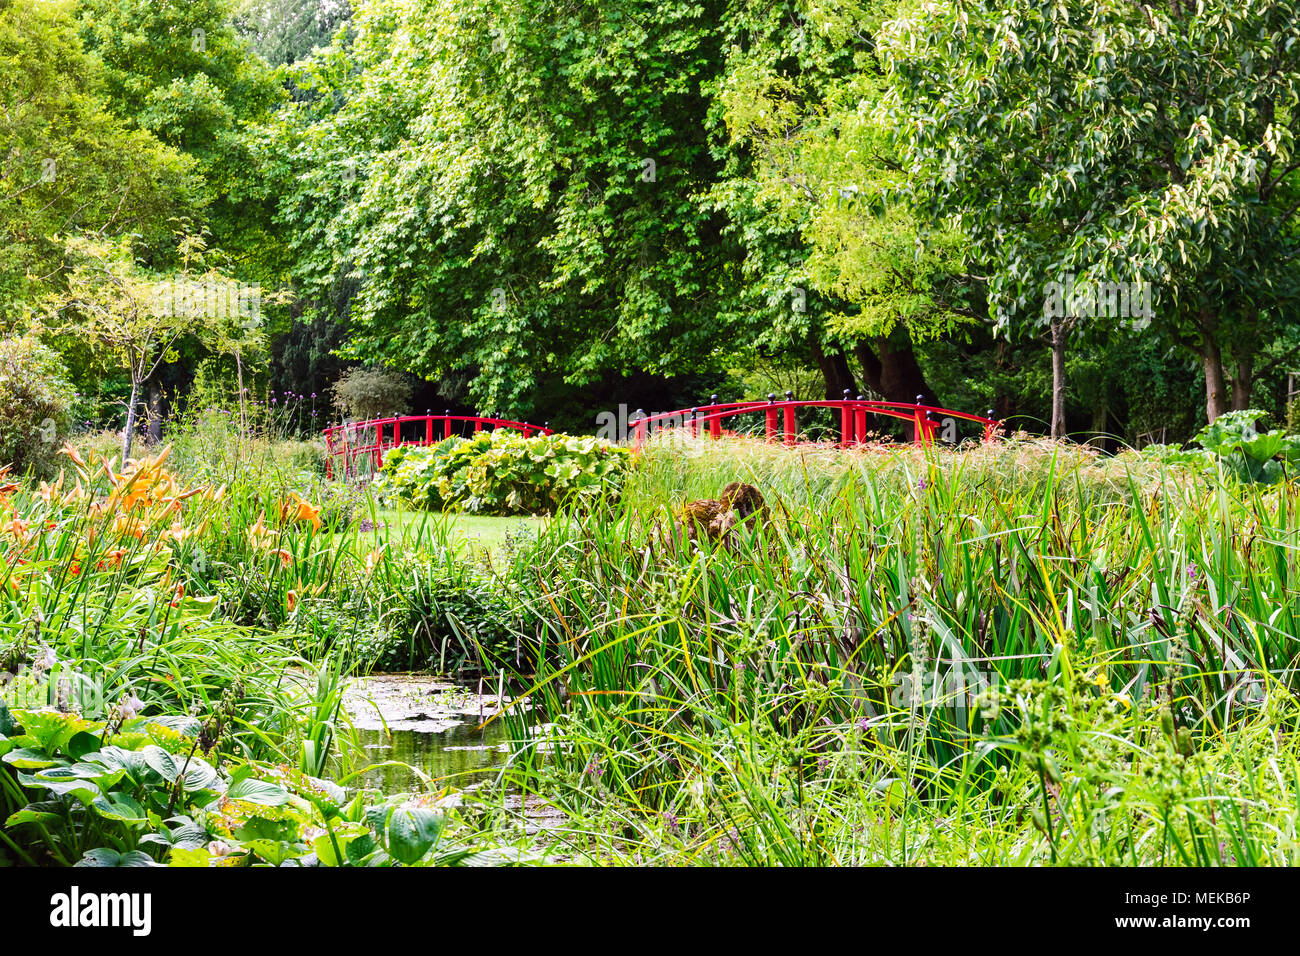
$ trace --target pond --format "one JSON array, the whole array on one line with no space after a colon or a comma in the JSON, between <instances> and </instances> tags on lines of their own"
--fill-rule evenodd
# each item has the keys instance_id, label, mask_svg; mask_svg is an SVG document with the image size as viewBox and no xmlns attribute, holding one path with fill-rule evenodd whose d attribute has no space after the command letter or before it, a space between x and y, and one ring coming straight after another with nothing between
<instances>
[{"instance_id":1,"label":"pond","mask_svg":"<svg viewBox=\"0 0 1300 956\"><path fill-rule=\"evenodd\" d=\"M509 734L503 722L496 721L481 729L477 720L468 720L440 732L406 730L360 729L358 734L368 762L399 761L417 768L437 780L439 785L461 789L484 778L485 772L503 763L506 757L504 746ZM351 786L374 788L387 794L422 789L422 782L414 773L399 765L372 768L353 780Z\"/></svg>"},{"instance_id":2,"label":"pond","mask_svg":"<svg viewBox=\"0 0 1300 956\"><path fill-rule=\"evenodd\" d=\"M417 674L376 674L354 681L343 698L363 751L355 766L360 767L392 761L408 764L438 781L437 785L460 789L482 780L506 759L506 744L509 734L504 720L491 720L509 700L477 687L467 687L437 676ZM393 793L425 789L418 775L403 766L376 766L351 781L351 785Z\"/></svg>"}]
</instances>

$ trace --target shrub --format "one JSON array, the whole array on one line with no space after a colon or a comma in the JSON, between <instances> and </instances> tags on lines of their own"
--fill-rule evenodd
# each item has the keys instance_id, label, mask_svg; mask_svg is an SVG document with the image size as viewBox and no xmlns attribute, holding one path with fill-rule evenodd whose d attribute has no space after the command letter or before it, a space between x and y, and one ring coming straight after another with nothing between
<instances>
[{"instance_id":1,"label":"shrub","mask_svg":"<svg viewBox=\"0 0 1300 956\"><path fill-rule=\"evenodd\" d=\"M481 572L451 559L445 561L399 560L374 594L357 587L345 597L327 596L312 601L299 623L309 628L322 649L339 649L349 663L368 669L387 671L431 669L443 673L459 670L495 669L503 664L516 668L526 654L517 644L517 614L511 604Z\"/></svg>"},{"instance_id":2,"label":"shrub","mask_svg":"<svg viewBox=\"0 0 1300 956\"><path fill-rule=\"evenodd\" d=\"M560 504L584 504L601 495L616 496L630 464L629 450L594 437L558 435L528 437L505 429L480 433L470 439L450 438L431 446L402 446L388 453L377 482L382 489L397 494L421 508L464 511L498 515L553 512Z\"/></svg>"},{"instance_id":3,"label":"shrub","mask_svg":"<svg viewBox=\"0 0 1300 956\"><path fill-rule=\"evenodd\" d=\"M333 387L333 403L342 416L360 421L404 415L408 410L413 390L409 377L390 369L371 367L355 367L345 371Z\"/></svg>"},{"instance_id":4,"label":"shrub","mask_svg":"<svg viewBox=\"0 0 1300 956\"><path fill-rule=\"evenodd\" d=\"M1170 464L1189 465L1198 470L1213 473L1220 463L1226 474L1245 484L1275 484L1283 478L1288 467L1300 462L1300 436L1281 430L1258 432L1255 422L1265 414L1257 409L1227 412L1203 428L1192 440L1199 448L1184 449L1171 445L1151 445L1142 449L1140 457Z\"/></svg>"},{"instance_id":5,"label":"shrub","mask_svg":"<svg viewBox=\"0 0 1300 956\"><path fill-rule=\"evenodd\" d=\"M409 587L403 591L399 633L406 637L388 651L398 661L405 659L408 667L424 667L446 672L450 669L493 669L503 664L520 666L516 632L511 625L516 615L510 602L489 582L478 573L462 565L444 567L434 566L424 569L416 569Z\"/></svg>"},{"instance_id":6,"label":"shrub","mask_svg":"<svg viewBox=\"0 0 1300 956\"><path fill-rule=\"evenodd\" d=\"M1300 436L1287 435L1282 429L1261 433L1256 430L1256 422L1264 413L1254 409L1225 413L1204 428L1194 439L1208 454L1222 461L1229 473L1242 482L1274 484L1284 476L1284 465L1300 462Z\"/></svg>"},{"instance_id":7,"label":"shrub","mask_svg":"<svg viewBox=\"0 0 1300 956\"><path fill-rule=\"evenodd\" d=\"M71 422L75 391L68 381L65 367L57 354L31 335L0 339L0 464L11 464L17 472L31 471L41 477L52 471L55 456Z\"/></svg>"}]
</instances>

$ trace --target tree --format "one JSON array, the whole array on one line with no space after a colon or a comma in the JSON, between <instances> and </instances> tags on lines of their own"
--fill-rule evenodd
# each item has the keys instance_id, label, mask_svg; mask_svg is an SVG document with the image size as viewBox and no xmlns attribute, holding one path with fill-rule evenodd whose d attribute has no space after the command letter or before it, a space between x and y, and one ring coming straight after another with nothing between
<instances>
[{"instance_id":1,"label":"tree","mask_svg":"<svg viewBox=\"0 0 1300 956\"><path fill-rule=\"evenodd\" d=\"M57 237L79 230L110 238L134 233L145 244L170 242L174 219L192 219L202 214L201 185L194 162L143 130L132 129L106 110L103 72L98 62L83 51L68 4L43 0L0 0L0 319L9 330L17 326L27 304L41 297L47 284L56 279L63 252Z\"/></svg>"},{"instance_id":2,"label":"tree","mask_svg":"<svg viewBox=\"0 0 1300 956\"><path fill-rule=\"evenodd\" d=\"M241 262L246 277L263 280L276 273L282 243L270 220L274 205L265 187L266 172L249 137L249 129L271 121L286 95L278 73L257 56L235 29L233 0L78 0L78 22L85 47L103 62L107 99L113 112L135 128L145 131L197 160L210 200L207 224L215 243ZM156 259L155 268L165 268L169 263Z\"/></svg>"},{"instance_id":3,"label":"tree","mask_svg":"<svg viewBox=\"0 0 1300 956\"><path fill-rule=\"evenodd\" d=\"M329 45L338 29L351 15L351 9L346 0L244 0L238 6L233 22L241 34L249 39L255 51L268 63L274 66L290 64L307 56L317 49Z\"/></svg>"},{"instance_id":4,"label":"tree","mask_svg":"<svg viewBox=\"0 0 1300 956\"><path fill-rule=\"evenodd\" d=\"M193 335L209 348L236 353L256 338L260 302L256 290L247 290L211 269L202 274L181 273L170 277L147 274L136 264L128 241L111 242L74 236L66 241L66 288L49 296L45 327L48 332L77 337L91 344L106 364L114 363L129 376L131 385L123 435L123 461L130 457L142 388L166 362L175 361L177 345L185 338ZM197 248L192 237L180 243L188 261L189 252Z\"/></svg>"},{"instance_id":5,"label":"tree","mask_svg":"<svg viewBox=\"0 0 1300 956\"><path fill-rule=\"evenodd\" d=\"M798 282L809 286L827 303L819 365L848 369L837 348L856 358L867 385L889 400L911 402L919 392L935 397L914 352L914 342L948 334L980 312L982 298L962 270L954 236L919 248L916 219L898 193L907 176L870 106L880 101L885 81L875 45L881 20L897 7L897 0L869 0L826 7L802 4L787 20L783 35L732 53L720 91L727 122L737 144L755 151L752 175L756 199L801 236ZM841 395L827 373L829 398Z\"/></svg>"},{"instance_id":6,"label":"tree","mask_svg":"<svg viewBox=\"0 0 1300 956\"><path fill-rule=\"evenodd\" d=\"M1049 284L1074 276L1075 291L1111 282L1155 288L1154 330L1197 353L1205 371L1207 416L1211 421L1227 407L1226 356L1236 364L1234 403L1248 402L1254 357L1260 344L1297 303L1296 168L1293 156L1300 90L1300 28L1291 3L1216 0L1158 8L1119 0L1069 0L1024 4L958 0L950 4L922 4L886 25L881 42L890 87L880 105L910 175L915 206L932 225L957 228L969 243L969 261L987 268L990 308L1004 332L1014 320L1050 326L1057 380L1052 432L1063 429L1064 351L1071 316L1043 310Z\"/></svg>"},{"instance_id":7,"label":"tree","mask_svg":"<svg viewBox=\"0 0 1300 956\"><path fill-rule=\"evenodd\" d=\"M749 153L732 145L716 95L734 50L781 43L796 5L730 0L648 6L631 0L563 4L552 0L491 4L477 0L418 0L408 5L360 4L351 23L350 71L335 68L338 49L322 52L319 96L294 105L302 120L267 148L296 158L285 184L281 221L295 226L296 271L308 296L323 303L346 276L358 284L349 306L349 356L417 371L429 379L473 372L472 397L481 408L531 412L535 394L561 380L575 390L613 375L675 377L728 370L747 354L799 353L811 359L840 345L824 331L835 298L808 295L799 227L775 215L753 188Z\"/></svg>"}]
</instances>

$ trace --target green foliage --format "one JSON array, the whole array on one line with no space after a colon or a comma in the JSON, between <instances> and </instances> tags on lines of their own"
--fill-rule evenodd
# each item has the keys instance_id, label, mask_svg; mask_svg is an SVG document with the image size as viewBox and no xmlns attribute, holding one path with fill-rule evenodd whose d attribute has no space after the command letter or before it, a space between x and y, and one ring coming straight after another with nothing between
<instances>
[{"instance_id":1,"label":"green foliage","mask_svg":"<svg viewBox=\"0 0 1300 956\"><path fill-rule=\"evenodd\" d=\"M134 129L107 110L104 66L82 49L69 3L40 0L6 0L0 6L0 196L0 319L6 331L12 330L30 303L39 298L61 263L60 236L82 230L108 238L135 234L141 242L167 248L172 245L173 219L195 217L203 209L202 186L195 163L145 130Z\"/></svg>"},{"instance_id":2,"label":"green foliage","mask_svg":"<svg viewBox=\"0 0 1300 956\"><path fill-rule=\"evenodd\" d=\"M243 763L217 769L199 754L199 722L190 718L138 717L110 724L63 712L16 710L17 733L0 734L0 806L5 818L0 854L23 862L83 866L199 866L282 865L289 861L335 866L419 866L503 862L507 859L444 841L448 814L397 797L369 805L361 795L348 802L344 790L332 782L285 768Z\"/></svg>"},{"instance_id":3,"label":"green foliage","mask_svg":"<svg viewBox=\"0 0 1300 956\"><path fill-rule=\"evenodd\" d=\"M392 369L380 367L353 367L344 371L333 386L333 404L342 417L358 421L392 417L409 413L413 387L410 377Z\"/></svg>"},{"instance_id":4,"label":"green foliage","mask_svg":"<svg viewBox=\"0 0 1300 956\"><path fill-rule=\"evenodd\" d=\"M480 432L470 439L454 437L429 446L402 446L387 454L376 484L383 491L397 495L421 508L488 514L537 514L553 512L564 505L581 507L601 496L615 497L631 461L629 450L597 438L558 434L527 437L510 429Z\"/></svg>"},{"instance_id":5,"label":"green foliage","mask_svg":"<svg viewBox=\"0 0 1300 956\"><path fill-rule=\"evenodd\" d=\"M131 384L123 430L123 461L130 457L142 388L164 365L179 360L178 348L189 338L215 350L233 352L256 346L259 338L256 328L240 317L239 310L212 309L191 304L178 306L168 282L139 268L129 237L111 243L89 237L71 237L64 242L66 286L47 297L45 325L56 333L91 346L98 364L127 373ZM211 270L201 277L204 282L227 283L228 279ZM204 244L196 237L186 237L182 245L195 250ZM185 272L171 277L184 282L200 279Z\"/></svg>"},{"instance_id":6,"label":"green foliage","mask_svg":"<svg viewBox=\"0 0 1300 956\"><path fill-rule=\"evenodd\" d=\"M197 160L211 204L213 232L219 246L259 264L274 259L278 244L269 223L270 205L261 194L264 171L245 136L252 125L269 120L285 95L276 73L252 51L232 25L233 4L228 0L196 0L184 3L155 3L144 0L78 0L78 26L86 48L104 64L105 86L113 113Z\"/></svg>"},{"instance_id":7,"label":"green foliage","mask_svg":"<svg viewBox=\"0 0 1300 956\"><path fill-rule=\"evenodd\" d=\"M75 397L65 369L58 355L32 335L0 339L0 464L10 464L19 474L29 470L45 478L52 469L56 454L69 427Z\"/></svg>"},{"instance_id":8,"label":"green foliage","mask_svg":"<svg viewBox=\"0 0 1300 956\"><path fill-rule=\"evenodd\" d=\"M1203 358L1209 378L1206 407L1210 418L1228 408L1222 380L1227 352L1236 373L1234 408L1249 400L1255 355L1300 300L1296 255L1297 182L1290 178L1300 115L1288 106L1300 93L1300 65L1290 51L1300 39L1300 29L1289 1L1242 4L1224 0L1155 8L1114 0L1021 4L977 0L957 5L916 5L884 26L880 45L889 86L878 111L899 151L913 205L935 229L960 228L972 267L988 271L988 309L1002 330L1038 332L1048 321L1044 304L1047 283L1149 282L1155 293L1153 329ZM1079 317L1056 318L1062 333Z\"/></svg>"},{"instance_id":9,"label":"green foliage","mask_svg":"<svg viewBox=\"0 0 1300 956\"><path fill-rule=\"evenodd\" d=\"M204 847L213 836L205 821L217 814L212 803L224 794L269 807L288 802L288 794L269 785L255 793L239 786L240 770L230 777L196 754L200 724L194 719L132 717L125 720L88 720L74 713L15 709L16 733L0 736L0 786L8 847L25 859L81 866L155 865L155 857L140 851L156 844L170 849Z\"/></svg>"},{"instance_id":10,"label":"green foliage","mask_svg":"<svg viewBox=\"0 0 1300 956\"><path fill-rule=\"evenodd\" d=\"M630 833L648 862L768 865L885 864L1014 865L1248 865L1294 863L1297 784L1291 769L1299 755L1290 733L1300 719L1290 689L1298 602L1292 589L1298 489L1293 482L1248 491L1199 470L1018 442L960 452L910 449L853 459L833 452L789 451L736 441L693 456L653 447L617 509L553 525L499 573L536 628L540 663L523 675L529 694L506 716L513 739L510 782L554 797L583 827L591 859L624 858ZM754 539L704 550L663 535L664 511L733 479L754 481L774 508L774 526ZM541 710L551 724L537 729L528 715ZM1258 528L1249 539L1221 529Z\"/></svg>"},{"instance_id":11,"label":"green foliage","mask_svg":"<svg viewBox=\"0 0 1300 956\"><path fill-rule=\"evenodd\" d=\"M642 370L663 377L721 371L751 347L807 350L824 310L813 300L807 310L790 305L802 257L797 228L771 216L746 182L750 158L730 149L715 99L732 50L756 41L780 47L793 4L763 6L740 0L644 5L634 0L568 5L539 0L504 7L475 0L424 0L402 5L373 1L357 5L354 40L317 57L298 81L310 94L268 139L267 152L293 156L279 216L292 229L296 268L312 298L327 303L339 288L352 287L349 355L415 370L428 379L467 374L473 404L527 415L539 388L557 382L579 387Z\"/></svg>"},{"instance_id":12,"label":"green foliage","mask_svg":"<svg viewBox=\"0 0 1300 956\"><path fill-rule=\"evenodd\" d=\"M240 33L249 39L254 50L270 65L289 64L310 54L317 48L327 46L338 28L346 22L351 13L349 5L345 0L245 0L238 7L234 22Z\"/></svg>"},{"instance_id":13,"label":"green foliage","mask_svg":"<svg viewBox=\"0 0 1300 956\"><path fill-rule=\"evenodd\" d=\"M899 5L893 0L857 0L831 7L796 4L791 16L771 24L770 33L734 55L719 90L728 126L737 143L755 149L754 200L775 206L784 220L800 230L809 254L790 283L806 282L828 299L828 342L887 338L901 323L919 340L950 332L972 305L961 269L959 241L955 232L921 247L917 218L899 194L909 175L875 110L887 88L875 40L882 21Z\"/></svg>"},{"instance_id":14,"label":"green foliage","mask_svg":"<svg viewBox=\"0 0 1300 956\"><path fill-rule=\"evenodd\" d=\"M1288 466L1300 462L1300 435L1290 434L1280 429L1261 433L1256 430L1256 421L1265 414L1259 410L1251 409L1226 413L1201 430L1194 440L1213 458L1221 461L1230 474L1242 481L1272 484L1283 480Z\"/></svg>"}]
</instances>

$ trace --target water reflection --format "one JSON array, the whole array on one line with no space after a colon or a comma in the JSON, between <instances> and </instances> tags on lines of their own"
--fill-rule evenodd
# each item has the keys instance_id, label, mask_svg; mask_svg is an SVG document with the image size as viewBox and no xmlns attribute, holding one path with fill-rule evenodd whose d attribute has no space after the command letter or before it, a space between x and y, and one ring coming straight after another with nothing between
<instances>
[{"instance_id":1,"label":"water reflection","mask_svg":"<svg viewBox=\"0 0 1300 956\"><path fill-rule=\"evenodd\" d=\"M509 738L504 721L496 720L480 731L477 718L456 725L442 732L422 732L407 730L357 729L356 733L365 750L359 766L393 760L409 764L438 780L439 784L460 788L484 778L484 771L504 763L506 755L499 747ZM393 766L373 768L353 780L350 785L359 788L375 788L387 794L423 789L420 779L405 768Z\"/></svg>"}]
</instances>

